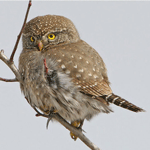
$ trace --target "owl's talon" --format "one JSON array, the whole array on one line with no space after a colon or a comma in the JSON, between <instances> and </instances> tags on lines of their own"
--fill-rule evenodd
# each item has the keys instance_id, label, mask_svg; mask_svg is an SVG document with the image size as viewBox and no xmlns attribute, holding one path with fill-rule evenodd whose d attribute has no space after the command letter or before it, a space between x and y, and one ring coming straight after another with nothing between
<instances>
[{"instance_id":1,"label":"owl's talon","mask_svg":"<svg viewBox=\"0 0 150 150\"><path fill-rule=\"evenodd\" d=\"M76 141L78 137L73 134L75 133L70 132L70 135L73 140Z\"/></svg>"},{"instance_id":2,"label":"owl's talon","mask_svg":"<svg viewBox=\"0 0 150 150\"><path fill-rule=\"evenodd\" d=\"M47 119L46 128L48 129L49 122L51 121L52 117L53 114L59 112L57 110L53 108L52 111L51 109L48 116L50 117Z\"/></svg>"},{"instance_id":3,"label":"owl's talon","mask_svg":"<svg viewBox=\"0 0 150 150\"><path fill-rule=\"evenodd\" d=\"M82 130L80 131L85 131L83 130L82 129L82 128L84 120L80 121L77 121L71 122L71 125L77 128L78 129ZM75 140L76 141L78 137L75 135L73 134L75 133L70 132L70 134L71 138Z\"/></svg>"},{"instance_id":4,"label":"owl's talon","mask_svg":"<svg viewBox=\"0 0 150 150\"><path fill-rule=\"evenodd\" d=\"M49 122L51 121L52 117L52 116L51 114L47 120L46 127L48 129Z\"/></svg>"}]
</instances>

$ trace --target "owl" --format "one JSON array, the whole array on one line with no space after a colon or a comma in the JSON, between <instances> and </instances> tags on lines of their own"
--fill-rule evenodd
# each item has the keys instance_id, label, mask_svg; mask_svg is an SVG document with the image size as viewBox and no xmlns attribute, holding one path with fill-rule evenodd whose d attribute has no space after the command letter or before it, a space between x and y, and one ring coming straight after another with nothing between
<instances>
[{"instance_id":1,"label":"owl","mask_svg":"<svg viewBox=\"0 0 150 150\"><path fill-rule=\"evenodd\" d=\"M37 108L45 114L57 113L63 118L77 128L82 128L83 123L84 119L89 120L94 116L100 113L108 113L113 112L109 105L111 103L135 112L140 112L144 110L114 94L113 93L110 87L110 83L108 79L107 72L105 65L102 59L95 49L94 49L84 41L80 39L79 33L72 22L68 19L62 16L52 15L47 15L45 16L39 16L29 21L26 25L23 31L22 37L23 45L23 49L20 55L19 60L19 70L21 77L23 81L20 85L22 91L29 103L33 108ZM71 132L71 137L75 140L78 138Z\"/></svg>"}]
</instances>

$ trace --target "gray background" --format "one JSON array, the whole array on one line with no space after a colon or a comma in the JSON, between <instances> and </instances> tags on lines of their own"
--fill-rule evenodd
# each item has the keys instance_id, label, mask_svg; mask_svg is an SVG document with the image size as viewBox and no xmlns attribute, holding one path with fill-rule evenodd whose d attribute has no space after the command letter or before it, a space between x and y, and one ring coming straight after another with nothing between
<instances>
[{"instance_id":1,"label":"gray background","mask_svg":"<svg viewBox=\"0 0 150 150\"><path fill-rule=\"evenodd\" d=\"M84 40L97 50L104 60L108 70L108 74L113 92L119 95L145 109L147 112L137 114L113 105L110 105L115 112L108 115L104 114L101 114L97 116L89 122L86 121L83 127L86 132L86 136L103 150L150 150L150 90L149 92L150 78L150 2L33 2L29 15L28 21L29 20L38 15L54 14L66 16L72 20L77 28L82 39ZM0 150L7 150L13 149L18 150L32 150L50 149L61 150L61 149L68 150L84 150L88 149L79 139L75 142L69 137L69 131L58 123L50 123L48 131L46 128L46 119L41 117L37 118L35 116L35 112L26 101L20 91L18 83L8 83L0 82ZM4 49L7 56L9 56L12 50L17 36L22 25L27 5L28 2L0 2L0 49ZM14 76L8 67L0 60L0 77L13 78ZM17 53L15 56L15 63L18 67L18 58L22 48L20 41Z\"/></svg>"}]
</instances>

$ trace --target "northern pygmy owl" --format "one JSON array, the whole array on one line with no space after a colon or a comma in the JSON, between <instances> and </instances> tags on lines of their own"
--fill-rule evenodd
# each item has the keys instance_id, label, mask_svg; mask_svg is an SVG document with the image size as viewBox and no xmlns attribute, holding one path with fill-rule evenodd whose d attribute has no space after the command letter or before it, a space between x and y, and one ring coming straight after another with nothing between
<instances>
[{"instance_id":1,"label":"northern pygmy owl","mask_svg":"<svg viewBox=\"0 0 150 150\"><path fill-rule=\"evenodd\" d=\"M27 23L23 31L22 37L23 43L23 49L20 55L19 62L19 71L23 80L23 84L20 85L23 92L28 101L31 106L40 109L43 113L48 114L52 111L58 114L73 125L77 127L81 127L84 119L89 120L95 115L101 112L108 113L112 111L109 106L109 103L113 103L119 106L135 112L143 111L144 110L132 104L118 96L113 93L109 85L109 82L105 65L102 59L98 53L92 47L82 40L81 40L77 31L75 27L72 22L68 19L62 16L50 15L44 16L39 16L33 19ZM77 139L72 133L72 138Z\"/></svg>"}]
</instances>

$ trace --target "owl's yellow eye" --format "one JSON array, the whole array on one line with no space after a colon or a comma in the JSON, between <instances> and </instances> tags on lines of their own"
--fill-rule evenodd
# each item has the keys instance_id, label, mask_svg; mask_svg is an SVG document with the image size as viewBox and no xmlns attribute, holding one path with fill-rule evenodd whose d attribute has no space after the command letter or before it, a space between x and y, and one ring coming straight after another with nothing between
<instances>
[{"instance_id":1,"label":"owl's yellow eye","mask_svg":"<svg viewBox=\"0 0 150 150\"><path fill-rule=\"evenodd\" d=\"M48 37L50 40L54 40L56 36L54 35L56 34L49 34Z\"/></svg>"},{"instance_id":2,"label":"owl's yellow eye","mask_svg":"<svg viewBox=\"0 0 150 150\"><path fill-rule=\"evenodd\" d=\"M35 41L34 37L31 36L30 38L31 42L34 42Z\"/></svg>"}]
</instances>

